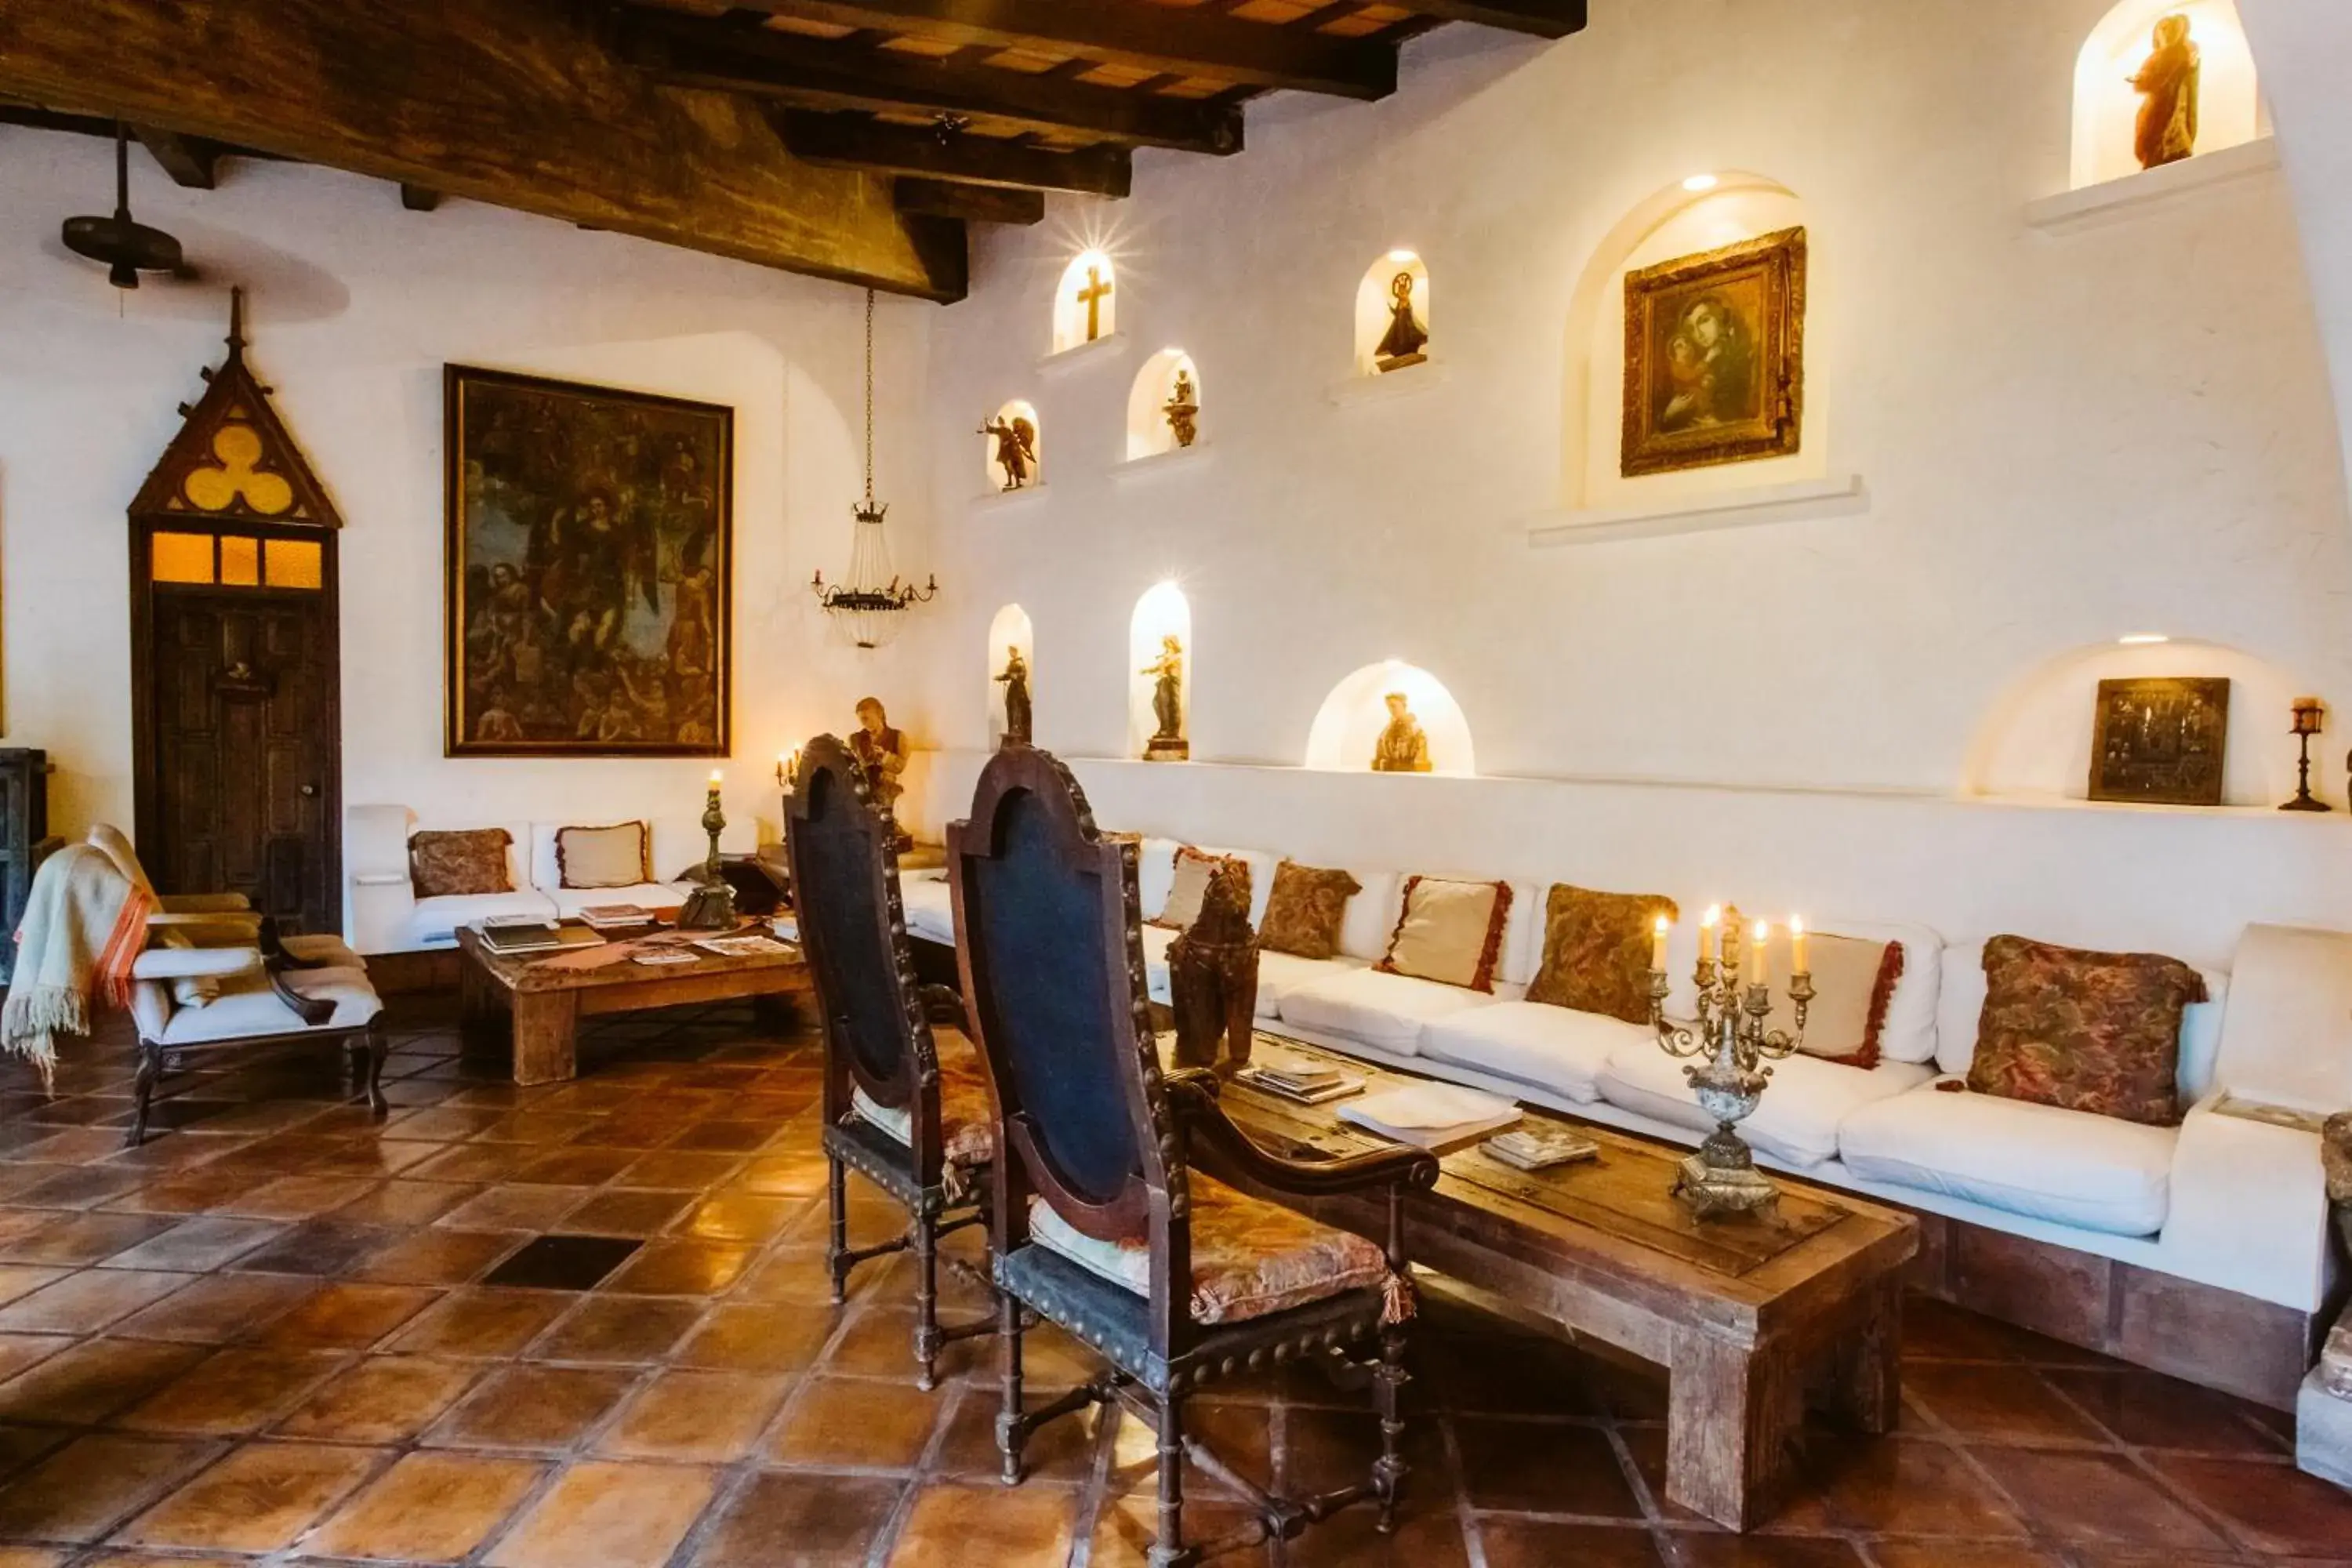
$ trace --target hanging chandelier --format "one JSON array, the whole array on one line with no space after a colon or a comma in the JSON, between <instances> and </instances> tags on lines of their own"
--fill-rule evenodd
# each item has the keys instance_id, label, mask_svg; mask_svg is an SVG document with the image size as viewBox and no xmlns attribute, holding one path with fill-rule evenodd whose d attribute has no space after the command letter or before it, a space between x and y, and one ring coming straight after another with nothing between
<instances>
[{"instance_id":1,"label":"hanging chandelier","mask_svg":"<svg viewBox=\"0 0 2352 1568\"><path fill-rule=\"evenodd\" d=\"M827 585L820 570L810 584L821 606L857 647L870 649L887 644L901 627L904 614L915 605L929 601L938 593L935 576L919 589L910 582L902 582L893 569L884 526L887 505L877 502L874 492L874 290L866 291L865 356L864 500L855 508L856 528L847 583Z\"/></svg>"}]
</instances>

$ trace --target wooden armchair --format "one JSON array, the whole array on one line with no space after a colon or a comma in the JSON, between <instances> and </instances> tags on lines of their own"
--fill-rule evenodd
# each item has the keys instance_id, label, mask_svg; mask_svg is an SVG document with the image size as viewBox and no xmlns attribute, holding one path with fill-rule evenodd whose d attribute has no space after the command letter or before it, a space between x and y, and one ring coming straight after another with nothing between
<instances>
[{"instance_id":1,"label":"wooden armchair","mask_svg":"<svg viewBox=\"0 0 2352 1568\"><path fill-rule=\"evenodd\" d=\"M850 1269L869 1258L912 1249L917 1264L915 1352L921 1388L935 1387L937 1356L950 1340L990 1331L989 1321L943 1330L937 1314L938 1240L982 1220L981 1175L993 1150L992 1116L978 1058L966 1047L942 1058L924 1014L928 997L912 977L892 824L869 800L862 767L840 740L822 734L807 743L785 812L785 835L800 940L809 963L824 1034L822 1143L828 1163L831 1226L827 1252L835 1303L844 1300ZM846 1240L845 1168L856 1168L907 1209L908 1232L878 1246L852 1250Z\"/></svg>"},{"instance_id":2,"label":"wooden armchair","mask_svg":"<svg viewBox=\"0 0 2352 1568\"><path fill-rule=\"evenodd\" d=\"M1136 842L1098 834L1077 783L1050 753L1017 745L995 754L982 771L969 820L950 826L948 850L965 1003L994 1084L1001 1154L992 1172L992 1226L1003 1362L998 1435L1006 1483L1020 1480L1024 1439L1047 1420L1115 1399L1157 1432L1159 1511L1153 1568L1171 1568L1275 1538L1288 1540L1346 1505L1371 1500L1390 1531L1406 1469L1401 1452L1405 1325L1412 1301L1402 1240L1402 1200L1436 1183L1438 1163L1424 1151L1402 1148L1327 1162L1294 1161L1258 1148L1223 1115L1212 1073L1162 1070L1149 1020L1138 905ZM1183 1429L1185 1399L1220 1376L1302 1359L1370 1381L1379 1410L1382 1448L1366 1481L1318 1496L1288 1499L1257 1489ZM1033 1411L1022 1407L1024 1308L1070 1331L1112 1363L1108 1375ZM1255 1186L1308 1196L1386 1188L1390 1215L1385 1248L1233 1189L1190 1166L1198 1147ZM1226 1538L1189 1546L1181 1539L1181 1466L1186 1458L1252 1500L1254 1520Z\"/></svg>"}]
</instances>

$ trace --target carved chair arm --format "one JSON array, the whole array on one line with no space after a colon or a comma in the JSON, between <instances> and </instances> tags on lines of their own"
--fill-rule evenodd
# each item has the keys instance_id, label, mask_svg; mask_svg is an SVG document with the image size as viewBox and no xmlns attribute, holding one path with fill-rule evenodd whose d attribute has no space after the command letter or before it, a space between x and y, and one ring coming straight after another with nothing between
<instances>
[{"instance_id":1,"label":"carved chair arm","mask_svg":"<svg viewBox=\"0 0 2352 1568\"><path fill-rule=\"evenodd\" d=\"M1402 1145L1329 1159L1302 1160L1274 1153L1255 1142L1227 1116L1216 1100L1214 1077L1204 1069L1190 1068L1167 1074L1166 1084L1171 1108L1190 1134L1226 1159L1245 1177L1281 1190L1309 1196L1332 1195L1389 1186L1394 1192L1433 1187L1441 1172L1436 1156L1425 1150Z\"/></svg>"}]
</instances>

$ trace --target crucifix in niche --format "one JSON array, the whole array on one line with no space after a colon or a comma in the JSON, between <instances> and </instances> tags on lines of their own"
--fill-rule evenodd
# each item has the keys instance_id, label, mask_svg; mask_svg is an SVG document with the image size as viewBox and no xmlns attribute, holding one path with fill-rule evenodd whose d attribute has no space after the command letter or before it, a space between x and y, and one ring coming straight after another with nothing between
<instances>
[{"instance_id":1,"label":"crucifix in niche","mask_svg":"<svg viewBox=\"0 0 2352 1568\"><path fill-rule=\"evenodd\" d=\"M1113 283L1103 276L1100 265L1089 262L1086 269L1087 282L1076 289L1075 299L1085 307L1087 313L1086 342L1093 342L1100 337L1102 301L1115 291Z\"/></svg>"}]
</instances>

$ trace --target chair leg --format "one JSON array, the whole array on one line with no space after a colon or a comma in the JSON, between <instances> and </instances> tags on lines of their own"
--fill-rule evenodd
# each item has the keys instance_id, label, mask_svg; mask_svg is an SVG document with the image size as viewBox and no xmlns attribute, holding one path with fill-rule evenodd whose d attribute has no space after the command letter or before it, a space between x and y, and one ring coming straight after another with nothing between
<instances>
[{"instance_id":1,"label":"chair leg","mask_svg":"<svg viewBox=\"0 0 2352 1568\"><path fill-rule=\"evenodd\" d=\"M829 1234L827 1261L831 1280L831 1302L837 1307L845 1303L846 1278L852 1264L847 1256L847 1230L845 1168L839 1157L828 1154Z\"/></svg>"},{"instance_id":2,"label":"chair leg","mask_svg":"<svg viewBox=\"0 0 2352 1568\"><path fill-rule=\"evenodd\" d=\"M379 1018L370 1021L365 1039L366 1062L364 1089L373 1114L381 1118L388 1114L389 1105L383 1089L383 1073L388 1058L389 1041Z\"/></svg>"},{"instance_id":3,"label":"chair leg","mask_svg":"<svg viewBox=\"0 0 2352 1568\"><path fill-rule=\"evenodd\" d=\"M919 1367L918 1386L922 1392L932 1392L937 1386L936 1363L942 1345L937 1306L937 1227L935 1215L919 1212L913 1216L912 1230L917 1269L915 1353Z\"/></svg>"},{"instance_id":4,"label":"chair leg","mask_svg":"<svg viewBox=\"0 0 2352 1568\"><path fill-rule=\"evenodd\" d=\"M135 1148L143 1142L154 1088L163 1072L163 1053L159 1046L142 1040L141 1044L141 1058L134 1080L134 1119L125 1139L125 1146Z\"/></svg>"},{"instance_id":5,"label":"chair leg","mask_svg":"<svg viewBox=\"0 0 2352 1568\"><path fill-rule=\"evenodd\" d=\"M1373 1468L1373 1486L1379 1500L1378 1530L1382 1535L1394 1532L1395 1517L1408 1468L1401 1450L1404 1426L1402 1409L1403 1387L1410 1379L1404 1364L1405 1337L1402 1325L1390 1325L1381 1330L1382 1360L1373 1375L1382 1450Z\"/></svg>"},{"instance_id":6,"label":"chair leg","mask_svg":"<svg viewBox=\"0 0 2352 1568\"><path fill-rule=\"evenodd\" d=\"M1021 1304L1010 1290L1000 1290L998 1302L1000 1343L1002 1358L1002 1405L997 1425L997 1436L1002 1461L1002 1480L1006 1487L1019 1484L1023 1478L1023 1451L1025 1436L1023 1411L1023 1348L1024 1317Z\"/></svg>"},{"instance_id":7,"label":"chair leg","mask_svg":"<svg viewBox=\"0 0 2352 1568\"><path fill-rule=\"evenodd\" d=\"M1191 1561L1182 1545L1182 1396L1172 1392L1160 1397L1157 1439L1158 1479L1158 1521L1156 1537L1147 1557L1151 1568L1158 1568Z\"/></svg>"}]
</instances>

